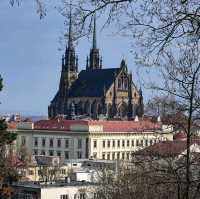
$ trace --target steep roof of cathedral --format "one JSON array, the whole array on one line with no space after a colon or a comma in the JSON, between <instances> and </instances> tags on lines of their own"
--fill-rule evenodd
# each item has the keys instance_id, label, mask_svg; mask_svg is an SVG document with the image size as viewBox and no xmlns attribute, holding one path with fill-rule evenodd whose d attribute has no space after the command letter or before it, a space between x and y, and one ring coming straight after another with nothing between
<instances>
[{"instance_id":1,"label":"steep roof of cathedral","mask_svg":"<svg viewBox=\"0 0 200 199\"><path fill-rule=\"evenodd\" d=\"M120 68L110 68L108 69L100 69L86 70L82 70L79 74L78 78L74 83L71 88L69 93L70 97L98 97L103 96L104 92L104 86L106 90L110 87L113 82L114 82L115 74L118 74L120 70Z\"/></svg>"}]
</instances>

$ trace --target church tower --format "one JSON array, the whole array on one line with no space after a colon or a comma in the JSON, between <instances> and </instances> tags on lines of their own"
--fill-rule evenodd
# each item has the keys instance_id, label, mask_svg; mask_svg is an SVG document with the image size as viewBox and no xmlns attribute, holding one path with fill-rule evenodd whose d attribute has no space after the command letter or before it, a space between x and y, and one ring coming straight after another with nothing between
<instances>
[{"instance_id":1,"label":"church tower","mask_svg":"<svg viewBox=\"0 0 200 199\"><path fill-rule=\"evenodd\" d=\"M101 69L102 67L102 58L100 58L99 49L97 48L97 44L96 29L96 16L94 13L93 23L94 21L93 28L93 34L92 49L91 47L90 52L89 61L88 59L87 57L86 69Z\"/></svg>"},{"instance_id":2,"label":"church tower","mask_svg":"<svg viewBox=\"0 0 200 199\"><path fill-rule=\"evenodd\" d=\"M65 54L62 57L62 67L60 80L58 93L52 101L48 109L50 119L60 114L63 115L67 115L69 111L68 102L68 100L69 90L72 84L78 77L78 57L76 56L75 49L73 45L72 26L72 10L70 5L69 25L68 38L68 42L66 46Z\"/></svg>"}]
</instances>

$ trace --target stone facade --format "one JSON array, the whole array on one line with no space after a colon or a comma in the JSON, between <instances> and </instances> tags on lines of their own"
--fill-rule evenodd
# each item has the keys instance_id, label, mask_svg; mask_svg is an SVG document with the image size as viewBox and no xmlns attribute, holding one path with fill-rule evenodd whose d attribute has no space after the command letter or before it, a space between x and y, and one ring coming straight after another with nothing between
<instances>
[{"instance_id":1,"label":"stone facade","mask_svg":"<svg viewBox=\"0 0 200 199\"><path fill-rule=\"evenodd\" d=\"M62 59L62 69L59 88L57 93L51 102L48 108L48 112L49 118L53 118L59 115L65 115L67 118L72 119L83 117L89 117L97 120L100 117L105 117L111 119L117 118L120 119L130 119L136 115L140 117L143 115L143 98L141 89L138 90L132 80L132 76L129 72L125 60L122 60L120 66L117 68L112 68L102 69L102 58L100 57L99 50L96 43L96 21L94 17L94 21L93 42L89 58L87 56L86 69L78 73L78 57L76 56L75 49L72 42L72 31L71 18L70 16L69 36L65 54Z\"/></svg>"}]
</instances>

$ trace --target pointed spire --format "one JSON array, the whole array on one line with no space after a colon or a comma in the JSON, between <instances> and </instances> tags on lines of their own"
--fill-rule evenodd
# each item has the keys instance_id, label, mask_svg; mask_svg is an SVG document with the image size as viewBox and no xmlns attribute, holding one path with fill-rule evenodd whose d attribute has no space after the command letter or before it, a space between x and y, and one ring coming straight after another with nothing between
<instances>
[{"instance_id":1,"label":"pointed spire","mask_svg":"<svg viewBox=\"0 0 200 199\"><path fill-rule=\"evenodd\" d=\"M96 12L94 15L94 21L93 34L93 43L92 48L95 49L97 48L97 44L96 33Z\"/></svg>"},{"instance_id":2,"label":"pointed spire","mask_svg":"<svg viewBox=\"0 0 200 199\"><path fill-rule=\"evenodd\" d=\"M72 4L70 0L70 9L69 22L69 26L68 41L68 49L71 49L73 47L72 38Z\"/></svg>"}]
</instances>

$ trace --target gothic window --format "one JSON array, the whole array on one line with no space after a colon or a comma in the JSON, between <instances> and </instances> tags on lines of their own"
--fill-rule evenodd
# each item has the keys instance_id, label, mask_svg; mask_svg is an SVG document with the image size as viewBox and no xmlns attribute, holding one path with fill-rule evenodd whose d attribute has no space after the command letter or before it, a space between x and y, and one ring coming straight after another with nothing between
<instances>
[{"instance_id":1,"label":"gothic window","mask_svg":"<svg viewBox=\"0 0 200 199\"><path fill-rule=\"evenodd\" d=\"M124 81L124 89L127 90L128 88L128 82L126 78Z\"/></svg>"},{"instance_id":2,"label":"gothic window","mask_svg":"<svg viewBox=\"0 0 200 199\"><path fill-rule=\"evenodd\" d=\"M118 89L121 89L122 85L121 79L119 77L118 82Z\"/></svg>"}]
</instances>

